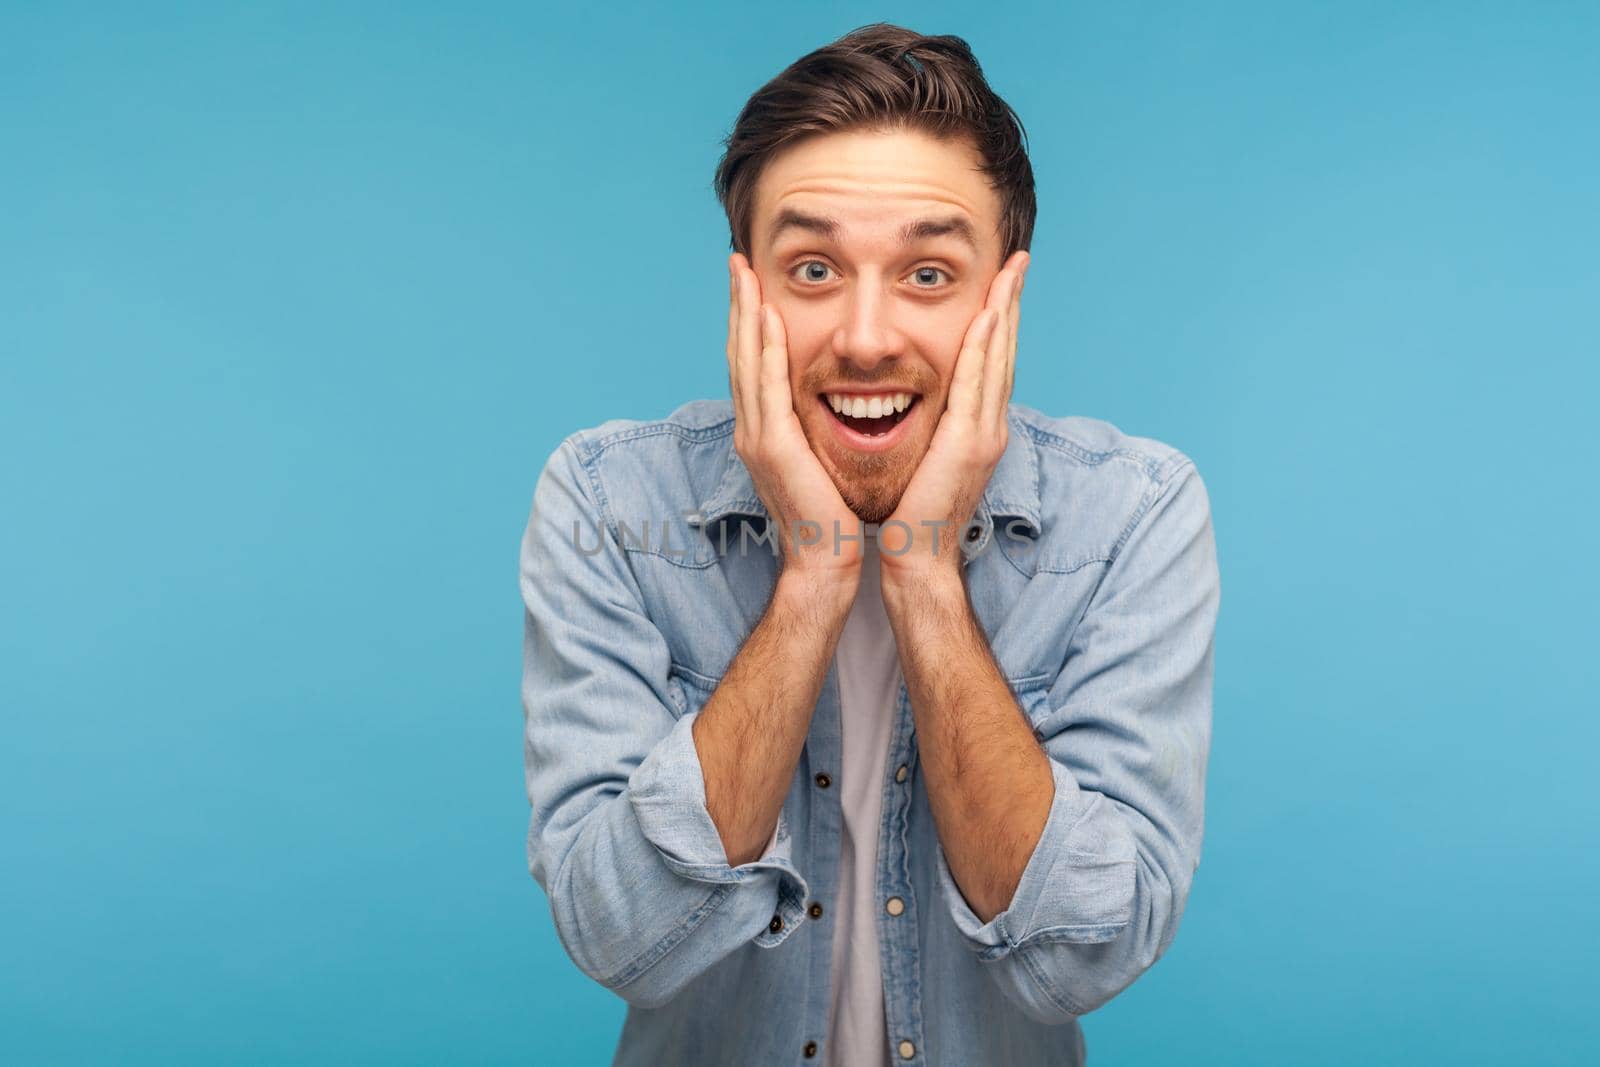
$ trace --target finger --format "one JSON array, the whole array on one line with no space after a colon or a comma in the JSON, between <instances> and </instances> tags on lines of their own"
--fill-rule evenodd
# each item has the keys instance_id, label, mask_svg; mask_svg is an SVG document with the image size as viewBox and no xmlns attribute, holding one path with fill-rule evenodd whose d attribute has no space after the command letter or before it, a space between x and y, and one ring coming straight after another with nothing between
<instances>
[{"instance_id":1,"label":"finger","mask_svg":"<svg viewBox=\"0 0 1600 1067\"><path fill-rule=\"evenodd\" d=\"M984 307L970 325L959 352L946 405L946 411L964 419L975 419L979 410L983 366L988 345L993 335L999 316L993 307Z\"/></svg>"},{"instance_id":2,"label":"finger","mask_svg":"<svg viewBox=\"0 0 1600 1067\"><path fill-rule=\"evenodd\" d=\"M1009 288L1011 277L1019 270L1019 266L1024 260L1026 253L1019 251L1008 257L992 280L985 298L985 306L991 307L1004 315L1010 298Z\"/></svg>"},{"instance_id":3,"label":"finger","mask_svg":"<svg viewBox=\"0 0 1600 1067\"><path fill-rule=\"evenodd\" d=\"M782 424L786 417L793 413L785 332L781 317L775 309L763 304L760 309L762 329L761 372L761 399L763 424L775 427Z\"/></svg>"},{"instance_id":4,"label":"finger","mask_svg":"<svg viewBox=\"0 0 1600 1067\"><path fill-rule=\"evenodd\" d=\"M729 272L729 304L726 352L729 380L729 386L736 419L742 415L743 403L737 369L738 319L737 279L731 256L728 264Z\"/></svg>"},{"instance_id":5,"label":"finger","mask_svg":"<svg viewBox=\"0 0 1600 1067\"><path fill-rule=\"evenodd\" d=\"M996 325L997 331L1003 331L1011 295L1010 287L1018 264L1026 254L1019 251L1008 257L992 280L985 298L985 308L993 311L998 318ZM977 405L973 410L974 418L983 418L983 399L986 395L992 399L999 388L999 379L991 378L984 368L988 363L986 347L984 358L980 360L979 379L973 388Z\"/></svg>"},{"instance_id":6,"label":"finger","mask_svg":"<svg viewBox=\"0 0 1600 1067\"><path fill-rule=\"evenodd\" d=\"M1007 362L1012 350L1013 327L1017 287L1020 281L1020 276L1014 265L1007 272L1007 286L996 295L1003 301L1002 309L997 310L997 325L986 347L979 414L979 425L984 431L992 432L1004 418L1007 395L1005 389L1008 372Z\"/></svg>"},{"instance_id":7,"label":"finger","mask_svg":"<svg viewBox=\"0 0 1600 1067\"><path fill-rule=\"evenodd\" d=\"M758 432L761 426L760 352L761 347L760 299L757 279L740 254L736 259L739 307L738 346L737 358L742 393L745 399L745 412L751 433Z\"/></svg>"},{"instance_id":8,"label":"finger","mask_svg":"<svg viewBox=\"0 0 1600 1067\"><path fill-rule=\"evenodd\" d=\"M1024 273L1019 279L1013 299L1009 350L1007 359L1004 392L1007 404L1014 392L1014 378L1020 321L1020 302L1026 279L1026 267Z\"/></svg>"}]
</instances>

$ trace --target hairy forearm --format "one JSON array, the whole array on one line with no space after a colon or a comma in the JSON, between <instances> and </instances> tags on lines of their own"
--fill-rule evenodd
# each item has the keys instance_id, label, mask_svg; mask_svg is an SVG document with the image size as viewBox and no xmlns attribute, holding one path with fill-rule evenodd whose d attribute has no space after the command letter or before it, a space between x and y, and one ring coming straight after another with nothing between
<instances>
[{"instance_id":1,"label":"hairy forearm","mask_svg":"<svg viewBox=\"0 0 1600 1067\"><path fill-rule=\"evenodd\" d=\"M730 866L759 859L772 833L810 725L810 720L855 594L854 584L813 578L785 569L778 581L771 601L693 725L692 733L704 776L707 809L718 830Z\"/></svg>"},{"instance_id":2,"label":"hairy forearm","mask_svg":"<svg viewBox=\"0 0 1600 1067\"><path fill-rule=\"evenodd\" d=\"M923 775L939 838L954 879L976 915L985 922L1007 907L1046 823L1055 789L1048 756L1043 752L994 659L970 604L959 572L952 569L898 581L886 571L883 590L913 710Z\"/></svg>"}]
</instances>

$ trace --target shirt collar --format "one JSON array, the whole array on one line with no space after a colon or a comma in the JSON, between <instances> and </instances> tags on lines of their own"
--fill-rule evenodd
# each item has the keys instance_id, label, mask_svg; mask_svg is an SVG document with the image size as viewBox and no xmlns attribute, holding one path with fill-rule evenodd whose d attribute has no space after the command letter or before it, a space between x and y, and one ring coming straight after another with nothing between
<instances>
[{"instance_id":1,"label":"shirt collar","mask_svg":"<svg viewBox=\"0 0 1600 1067\"><path fill-rule=\"evenodd\" d=\"M1026 523L1029 534L1036 537L1042 532L1038 462L1032 439L1014 414L1008 412L1007 443L973 516L983 528L991 527L1000 519L1019 519ZM756 491L748 469L730 445L727 460L719 484L709 497L700 503L697 514L689 517L689 525L711 527L732 516L759 518L764 525L769 516Z\"/></svg>"}]
</instances>

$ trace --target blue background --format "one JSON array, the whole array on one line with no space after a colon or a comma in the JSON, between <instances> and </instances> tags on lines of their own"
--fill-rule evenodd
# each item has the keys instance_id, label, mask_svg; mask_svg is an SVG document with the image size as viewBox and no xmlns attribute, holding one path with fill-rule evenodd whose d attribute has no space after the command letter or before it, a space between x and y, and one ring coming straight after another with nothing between
<instances>
[{"instance_id":1,"label":"blue background","mask_svg":"<svg viewBox=\"0 0 1600 1067\"><path fill-rule=\"evenodd\" d=\"M1084 1024L1093 1063L1108 1064L1580 1063L1600 1040L1589 972L1597 942L1594 404L1600 351L1600 11L1594 4L1076 5L1032 11L968 5L638 8L66 6L10 4L0 14L0 692L3 705L0 1044L8 1063L606 1063L624 1006L567 962L525 863L517 548L539 466L563 435L611 416L657 417L689 397L725 395L725 225L709 186L722 139L747 95L800 54L877 18L966 37L1029 129L1040 205L1015 398L1053 414L1093 414L1192 455L1211 491L1222 579L1206 848L1179 938L1158 966Z\"/></svg>"}]
</instances>

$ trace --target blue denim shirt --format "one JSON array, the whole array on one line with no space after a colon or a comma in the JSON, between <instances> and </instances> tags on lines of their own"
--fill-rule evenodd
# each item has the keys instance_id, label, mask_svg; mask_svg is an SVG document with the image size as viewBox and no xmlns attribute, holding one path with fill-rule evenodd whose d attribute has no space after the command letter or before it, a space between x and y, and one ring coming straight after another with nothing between
<instances>
[{"instance_id":1,"label":"blue denim shirt","mask_svg":"<svg viewBox=\"0 0 1600 1067\"><path fill-rule=\"evenodd\" d=\"M768 1064L825 1060L841 822L837 779L841 747L837 664L830 667L767 854L731 868L709 813L691 725L766 607L779 571L761 502L732 445L732 402L700 400L656 421L613 420L569 436L550 456L538 479L520 552L520 585L526 609L523 686L530 873L547 892L560 941L580 969L629 1003L616 1064ZM887 760L876 874L887 1049L892 1063L950 1065L1079 1064L1086 1054L1078 1019L1125 989L1172 944L1200 857L1219 581L1207 491L1191 460L1170 446L1086 417L1054 418L1012 403L1007 446L976 509L980 539L962 545L969 599L1020 708L1052 762L1055 791L1047 822L1007 909L983 923L954 884L931 816L907 691L901 685ZM904 902L898 915L881 908L892 896Z\"/></svg>"}]
</instances>

